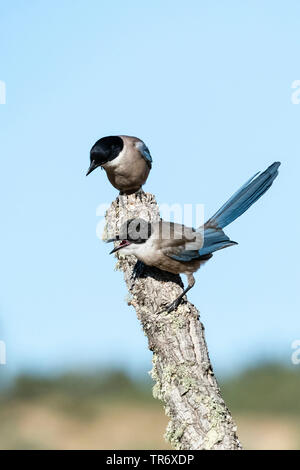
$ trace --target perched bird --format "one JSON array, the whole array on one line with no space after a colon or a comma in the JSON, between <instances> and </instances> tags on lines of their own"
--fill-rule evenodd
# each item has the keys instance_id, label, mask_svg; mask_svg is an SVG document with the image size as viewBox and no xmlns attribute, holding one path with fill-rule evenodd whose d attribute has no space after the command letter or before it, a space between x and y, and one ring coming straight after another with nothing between
<instances>
[{"instance_id":1,"label":"perched bird","mask_svg":"<svg viewBox=\"0 0 300 470\"><path fill-rule=\"evenodd\" d=\"M143 141L136 137L122 135L118 136L111 136L103 137L94 144L90 152L90 166L86 175L88 175L99 166L106 171L108 179L114 187L118 189L121 193L130 194L139 190L146 181L152 166L152 158L149 150Z\"/></svg>"},{"instance_id":2,"label":"perched bird","mask_svg":"<svg viewBox=\"0 0 300 470\"><path fill-rule=\"evenodd\" d=\"M127 221L121 229L119 235L107 241L121 240L121 244L113 249L111 253L121 250L123 255L133 255L148 266L154 266L162 270L176 274L183 273L187 275L188 287L165 309L169 312L177 308L185 294L194 286L195 282L193 274L202 265L213 256L213 252L237 244L224 233L223 229L241 215L268 190L277 176L280 162L275 162L262 173L258 173L249 180L201 227L196 230L183 225L169 222L161 221L152 224L142 219L132 219Z\"/></svg>"}]
</instances>

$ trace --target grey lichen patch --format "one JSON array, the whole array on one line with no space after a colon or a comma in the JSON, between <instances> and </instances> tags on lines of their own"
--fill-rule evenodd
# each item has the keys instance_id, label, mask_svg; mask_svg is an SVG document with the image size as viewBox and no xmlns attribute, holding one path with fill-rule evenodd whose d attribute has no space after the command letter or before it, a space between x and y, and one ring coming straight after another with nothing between
<instances>
[{"instance_id":1,"label":"grey lichen patch","mask_svg":"<svg viewBox=\"0 0 300 470\"><path fill-rule=\"evenodd\" d=\"M212 426L216 426L214 425L219 424L222 420L226 419L227 413L228 415L227 410L224 406L223 402L218 402L215 397L209 396L211 395L207 395L202 398L202 403L206 405L211 416L211 420Z\"/></svg>"},{"instance_id":2,"label":"grey lichen patch","mask_svg":"<svg viewBox=\"0 0 300 470\"><path fill-rule=\"evenodd\" d=\"M105 225L102 235L102 240L105 241L111 238L113 238L109 236L108 230L108 226L106 225Z\"/></svg>"},{"instance_id":3,"label":"grey lichen patch","mask_svg":"<svg viewBox=\"0 0 300 470\"><path fill-rule=\"evenodd\" d=\"M161 387L161 383L159 375L157 371L157 356L154 352L152 360L153 366L153 367L151 371L149 373L151 377L155 383L153 387L152 388L152 393L154 398L156 399L163 400L163 397Z\"/></svg>"},{"instance_id":4,"label":"grey lichen patch","mask_svg":"<svg viewBox=\"0 0 300 470\"><path fill-rule=\"evenodd\" d=\"M119 259L116 264L115 267L115 271L123 271L123 263L121 259Z\"/></svg>"},{"instance_id":5,"label":"grey lichen patch","mask_svg":"<svg viewBox=\"0 0 300 470\"><path fill-rule=\"evenodd\" d=\"M156 326L156 330L158 333L162 333L164 332L166 328L166 324L165 323L161 321L157 321Z\"/></svg>"},{"instance_id":6,"label":"grey lichen patch","mask_svg":"<svg viewBox=\"0 0 300 470\"><path fill-rule=\"evenodd\" d=\"M202 447L205 450L210 450L214 448L219 441L220 443L223 439L225 434L220 430L216 430L215 428L211 428L207 433L203 442Z\"/></svg>"},{"instance_id":7,"label":"grey lichen patch","mask_svg":"<svg viewBox=\"0 0 300 470\"><path fill-rule=\"evenodd\" d=\"M136 296L137 295L133 295L134 298L136 303L136 307L138 308L138 312L139 316L145 318L146 320L147 321L142 321L143 328L145 334L149 329L150 322L149 324L147 319L149 318L148 312L150 311L146 305L138 305L138 300ZM146 324L146 328L145 326ZM152 324L151 326L153 326Z\"/></svg>"},{"instance_id":8,"label":"grey lichen patch","mask_svg":"<svg viewBox=\"0 0 300 470\"><path fill-rule=\"evenodd\" d=\"M181 394L187 393L190 390L192 390L196 388L197 384L197 380L191 375L191 371L189 367L185 365L184 365L177 367L177 376L179 380L179 384L181 385L182 391L181 389Z\"/></svg>"},{"instance_id":9,"label":"grey lichen patch","mask_svg":"<svg viewBox=\"0 0 300 470\"><path fill-rule=\"evenodd\" d=\"M178 450L182 450L184 448L181 442L181 439L183 435L186 428L183 424L179 426L177 428L172 420L168 423L164 437L166 441L170 442L170 443L174 448Z\"/></svg>"},{"instance_id":10,"label":"grey lichen patch","mask_svg":"<svg viewBox=\"0 0 300 470\"><path fill-rule=\"evenodd\" d=\"M163 313L163 314L170 324L171 324L175 331L182 328L186 325L187 321L186 317L185 316L186 311L184 307L185 306L180 305L177 309L170 313L166 312Z\"/></svg>"},{"instance_id":11,"label":"grey lichen patch","mask_svg":"<svg viewBox=\"0 0 300 470\"><path fill-rule=\"evenodd\" d=\"M197 394L194 398L195 402L200 405L204 403L207 391L205 387L198 387Z\"/></svg>"},{"instance_id":12,"label":"grey lichen patch","mask_svg":"<svg viewBox=\"0 0 300 470\"><path fill-rule=\"evenodd\" d=\"M229 425L233 424L230 416L225 408L223 403L219 402L213 397L207 395L202 399L202 403L205 404L211 427L206 435L203 446L206 449L213 449L217 443L222 441L225 436L225 428L224 424L226 421Z\"/></svg>"},{"instance_id":13,"label":"grey lichen patch","mask_svg":"<svg viewBox=\"0 0 300 470\"><path fill-rule=\"evenodd\" d=\"M156 383L152 388L152 392L153 398L157 399L161 401L163 400L160 388L160 384L158 383Z\"/></svg>"},{"instance_id":14,"label":"grey lichen patch","mask_svg":"<svg viewBox=\"0 0 300 470\"><path fill-rule=\"evenodd\" d=\"M167 401L171 391L172 386L180 387L179 388L181 396L185 394L191 390L196 389L197 383L196 378L191 375L191 369L189 365L183 364L180 365L176 364L172 364L164 365L162 372L158 375L157 368L157 357L154 353L153 360L153 368L151 372L151 376L156 383L153 388L153 396L165 402Z\"/></svg>"},{"instance_id":15,"label":"grey lichen patch","mask_svg":"<svg viewBox=\"0 0 300 470\"><path fill-rule=\"evenodd\" d=\"M176 365L170 365L164 366L161 374L158 373L157 366L157 354L154 353L152 363L153 361L153 366L152 370L150 374L153 380L156 382L152 390L154 398L161 400L165 402L170 393L170 387L173 381L173 379L176 373Z\"/></svg>"}]
</instances>

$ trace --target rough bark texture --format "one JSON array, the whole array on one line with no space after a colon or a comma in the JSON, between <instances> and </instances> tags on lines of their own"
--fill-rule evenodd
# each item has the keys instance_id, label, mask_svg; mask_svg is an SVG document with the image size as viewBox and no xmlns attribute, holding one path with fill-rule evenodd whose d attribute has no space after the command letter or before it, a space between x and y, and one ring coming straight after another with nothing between
<instances>
[{"instance_id":1,"label":"rough bark texture","mask_svg":"<svg viewBox=\"0 0 300 470\"><path fill-rule=\"evenodd\" d=\"M134 256L124 257L120 251L116 253L118 259L116 269L123 271L130 296L127 303L134 307L148 340L149 348L153 353L153 368L150 374L155 382L153 389L153 396L163 401L166 413L170 418L165 437L174 448L187 450L204 449L242 449L236 434L236 426L221 396L219 387L213 372L208 353L202 324L199 320L199 313L193 305L186 301L175 311L169 314L165 312L159 313L166 304L170 304L182 291L182 282L180 277L154 268L146 267L142 277L134 280L132 273L137 260ZM126 219L139 217L151 221L159 220L159 210L153 194L139 193L128 196L120 196L113 202L106 215L106 225L103 238L107 239L119 232L119 228Z\"/></svg>"}]
</instances>

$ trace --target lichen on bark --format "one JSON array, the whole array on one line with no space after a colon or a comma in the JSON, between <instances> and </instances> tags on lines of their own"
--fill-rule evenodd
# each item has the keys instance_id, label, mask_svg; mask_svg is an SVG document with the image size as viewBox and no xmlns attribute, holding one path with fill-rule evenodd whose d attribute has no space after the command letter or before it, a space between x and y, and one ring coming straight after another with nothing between
<instances>
[{"instance_id":1,"label":"lichen on bark","mask_svg":"<svg viewBox=\"0 0 300 470\"><path fill-rule=\"evenodd\" d=\"M187 300L171 313L161 312L164 306L172 302L182 291L182 282L179 276L146 266L143 275L135 279L132 275L137 260L132 256L126 257L117 252L117 269L123 271L129 294L126 302L134 307L148 341L149 348L153 353L153 366L151 374L154 381L153 396L163 402L166 414L171 418L164 436L175 449L187 450L202 449L242 449L236 434L236 426L228 409L225 404L211 366L204 334L204 327L199 319L199 311ZM156 221L160 219L158 206L152 194L141 192L127 196L119 196L112 204L106 214L106 225L103 238L108 239L117 233L124 222L130 218L141 218L151 221Z\"/></svg>"}]
</instances>

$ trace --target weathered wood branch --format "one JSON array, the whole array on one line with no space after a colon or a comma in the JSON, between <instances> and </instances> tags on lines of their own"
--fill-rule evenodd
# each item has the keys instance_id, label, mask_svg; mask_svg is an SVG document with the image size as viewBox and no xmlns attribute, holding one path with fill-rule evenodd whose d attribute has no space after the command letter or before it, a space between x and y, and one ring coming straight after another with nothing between
<instances>
[{"instance_id":1,"label":"weathered wood branch","mask_svg":"<svg viewBox=\"0 0 300 470\"><path fill-rule=\"evenodd\" d=\"M164 437L177 449L193 450L198 449L242 449L236 434L236 426L221 396L219 387L213 372L209 357L202 324L199 320L199 313L195 307L187 301L181 304L177 310L171 313L156 313L163 309L164 305L169 304L182 292L182 282L180 277L148 266L140 278L134 279L132 275L136 260L133 256L125 258L120 251L116 253L118 259L116 268L123 271L125 280L130 294L128 304L134 307L148 340L149 348L153 353L153 367L151 374L155 382L153 396L163 401L166 413L171 418ZM159 210L154 196L148 193L141 193L128 196L120 196L113 202L106 215L106 225L103 238L107 239L116 234L124 221L130 218L141 218L151 221L159 220Z\"/></svg>"}]
</instances>

